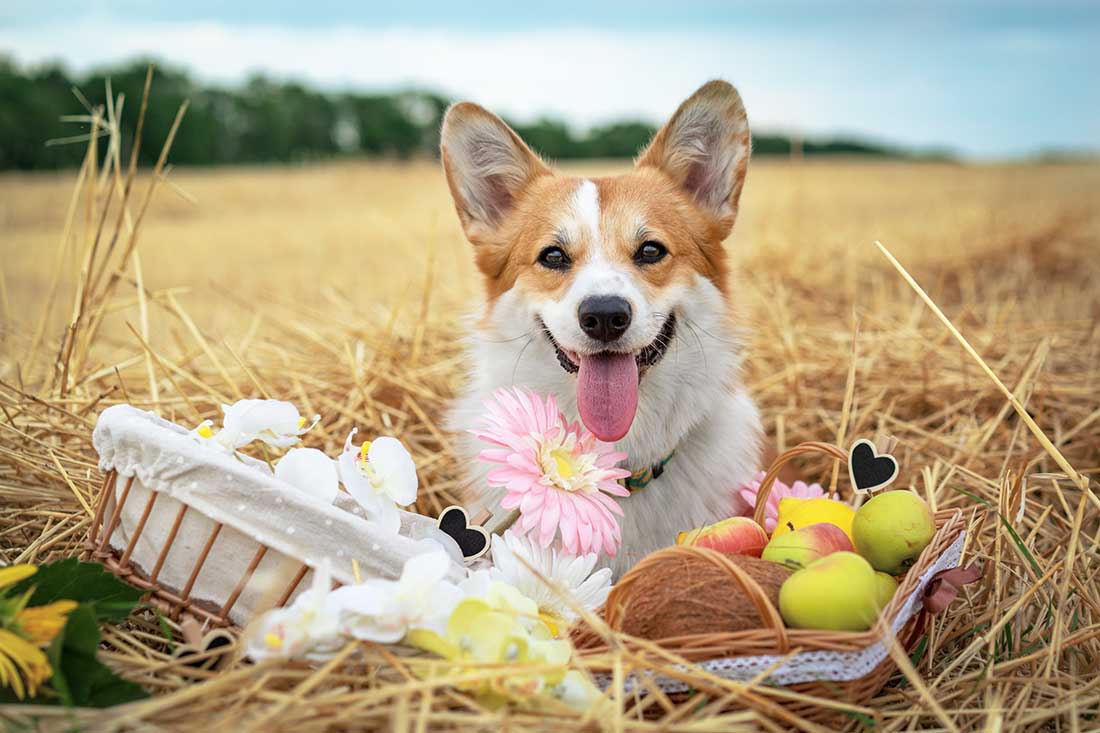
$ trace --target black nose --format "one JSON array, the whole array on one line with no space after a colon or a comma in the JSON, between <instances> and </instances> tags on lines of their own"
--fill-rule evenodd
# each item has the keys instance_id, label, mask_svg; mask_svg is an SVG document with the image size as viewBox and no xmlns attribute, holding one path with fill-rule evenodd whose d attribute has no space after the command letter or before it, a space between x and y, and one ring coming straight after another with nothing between
<instances>
[{"instance_id":1,"label":"black nose","mask_svg":"<svg viewBox=\"0 0 1100 733\"><path fill-rule=\"evenodd\" d=\"M581 328L588 336L602 342L611 342L623 335L629 327L632 319L632 311L629 302L622 297L602 295L586 297L580 304L578 316Z\"/></svg>"}]
</instances>

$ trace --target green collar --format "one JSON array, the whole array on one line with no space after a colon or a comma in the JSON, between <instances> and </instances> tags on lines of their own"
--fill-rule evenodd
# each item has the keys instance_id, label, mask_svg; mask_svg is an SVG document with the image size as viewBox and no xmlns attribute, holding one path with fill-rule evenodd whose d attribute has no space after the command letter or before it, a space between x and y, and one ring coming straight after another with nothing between
<instances>
[{"instance_id":1,"label":"green collar","mask_svg":"<svg viewBox=\"0 0 1100 733\"><path fill-rule=\"evenodd\" d=\"M660 477L664 471L666 466L675 454L675 449L662 460L633 473L628 477L622 480L624 486L632 494L637 492L647 487L650 482Z\"/></svg>"}]
</instances>

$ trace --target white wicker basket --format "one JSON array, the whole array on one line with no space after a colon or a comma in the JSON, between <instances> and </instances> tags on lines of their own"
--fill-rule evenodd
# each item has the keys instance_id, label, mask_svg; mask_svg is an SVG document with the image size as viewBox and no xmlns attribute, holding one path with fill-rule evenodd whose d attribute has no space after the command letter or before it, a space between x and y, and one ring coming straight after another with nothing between
<instances>
[{"instance_id":1,"label":"white wicker basket","mask_svg":"<svg viewBox=\"0 0 1100 733\"><path fill-rule=\"evenodd\" d=\"M104 410L92 435L106 477L86 546L85 557L103 562L111 571L152 592L152 598L174 616L187 612L211 623L244 625L256 612L287 603L308 584L310 570L328 561L336 584L354 583L353 559L362 577L397 578L407 558L424 551L428 540L454 545L429 518L403 511L400 536L384 532L378 525L365 519L356 503L343 493L335 504L327 505L273 476L262 463L244 461L199 443L187 430L150 413L124 404ZM457 582L465 575L458 553L450 578ZM449 546L453 559L459 550Z\"/></svg>"}]
</instances>

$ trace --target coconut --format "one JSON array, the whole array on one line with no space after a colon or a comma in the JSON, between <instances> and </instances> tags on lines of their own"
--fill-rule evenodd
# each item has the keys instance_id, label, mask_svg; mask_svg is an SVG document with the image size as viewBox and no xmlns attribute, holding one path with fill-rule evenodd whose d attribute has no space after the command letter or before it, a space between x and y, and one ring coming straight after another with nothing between
<instances>
[{"instance_id":1,"label":"coconut","mask_svg":"<svg viewBox=\"0 0 1100 733\"><path fill-rule=\"evenodd\" d=\"M642 638L658 640L693 634L722 633L754 629L782 624L777 615L779 589L791 572L777 563L747 556L726 554L700 547L673 546L651 553L624 575L613 589L606 602L606 618L611 628Z\"/></svg>"}]
</instances>

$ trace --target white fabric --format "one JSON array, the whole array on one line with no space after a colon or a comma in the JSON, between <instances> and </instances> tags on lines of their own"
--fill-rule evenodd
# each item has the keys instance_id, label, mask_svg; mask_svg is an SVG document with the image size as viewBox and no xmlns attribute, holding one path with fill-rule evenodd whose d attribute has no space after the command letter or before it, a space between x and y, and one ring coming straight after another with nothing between
<instances>
[{"instance_id":1,"label":"white fabric","mask_svg":"<svg viewBox=\"0 0 1100 733\"><path fill-rule=\"evenodd\" d=\"M359 506L342 492L335 505L327 504L274 477L264 464L253 461L246 463L211 446L200 444L188 431L153 414L125 404L108 408L101 415L93 433L93 444L99 454L99 469L120 474L103 517L108 523L129 477L135 477L110 543L119 552L126 548L153 491L158 496L131 556L131 563L147 577L155 564L182 503L189 507L157 580L176 593L184 587L201 552L217 522L224 524L190 594L212 610L219 610L238 585L261 542L270 547L230 612L231 621L244 626L257 610L267 609L279 598L303 563L313 568L328 559L334 579L346 584L354 582L353 558L358 564L361 577L398 578L406 559L440 543L454 555L458 548L426 517L402 511L401 537L384 531L374 523L363 519ZM466 575L460 560L453 563L448 579L457 583ZM310 587L310 576L298 584L298 593Z\"/></svg>"},{"instance_id":2,"label":"white fabric","mask_svg":"<svg viewBox=\"0 0 1100 733\"><path fill-rule=\"evenodd\" d=\"M881 639L859 651L848 652L826 651L809 651L795 654L779 665L784 656L773 655L743 656L716 659L698 663L698 667L721 678L743 682L753 679L775 664L779 666L766 678L769 683L786 685L819 680L842 681L854 680L870 673L888 654L887 643ZM896 636L906 623L922 608L924 591L931 578L940 571L958 566L965 540L965 530L922 575L916 588L905 601L891 627L891 633ZM655 675L659 688L668 693L689 691L688 685L681 681ZM612 675L600 673L594 676L601 688L606 689L612 682ZM625 689L630 692L638 685L632 674L625 681ZM643 685L639 691L646 691Z\"/></svg>"}]
</instances>

